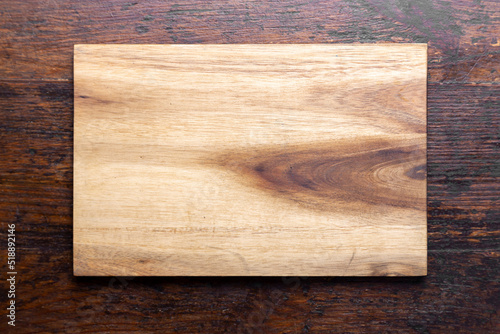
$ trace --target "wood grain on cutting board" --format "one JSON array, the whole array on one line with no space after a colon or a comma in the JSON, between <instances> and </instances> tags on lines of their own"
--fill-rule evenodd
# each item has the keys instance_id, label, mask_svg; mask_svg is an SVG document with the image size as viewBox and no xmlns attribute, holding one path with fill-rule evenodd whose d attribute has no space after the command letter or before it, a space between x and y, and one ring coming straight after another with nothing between
<instances>
[{"instance_id":1,"label":"wood grain on cutting board","mask_svg":"<svg viewBox=\"0 0 500 334\"><path fill-rule=\"evenodd\" d=\"M426 275L426 44L305 45L75 45L74 204L74 271L76 275L216 276L309 276Z\"/></svg>"}]
</instances>

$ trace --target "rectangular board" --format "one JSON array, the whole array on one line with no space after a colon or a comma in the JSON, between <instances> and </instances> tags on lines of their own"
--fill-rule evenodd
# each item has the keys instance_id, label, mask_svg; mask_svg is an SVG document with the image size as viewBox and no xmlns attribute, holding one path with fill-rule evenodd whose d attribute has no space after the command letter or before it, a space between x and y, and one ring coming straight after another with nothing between
<instances>
[{"instance_id":1,"label":"rectangular board","mask_svg":"<svg viewBox=\"0 0 500 334\"><path fill-rule=\"evenodd\" d=\"M378 44L342 45L311 44L307 45L75 45L74 64L74 275L102 276L426 276L427 260L426 189L426 92L427 46L423 44Z\"/></svg>"}]
</instances>

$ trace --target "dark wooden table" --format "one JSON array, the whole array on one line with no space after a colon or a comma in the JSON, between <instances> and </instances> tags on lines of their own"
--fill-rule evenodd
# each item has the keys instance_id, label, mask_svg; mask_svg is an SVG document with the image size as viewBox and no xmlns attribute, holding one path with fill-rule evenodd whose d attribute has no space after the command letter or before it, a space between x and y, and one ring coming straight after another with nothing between
<instances>
[{"instance_id":1,"label":"dark wooden table","mask_svg":"<svg viewBox=\"0 0 500 334\"><path fill-rule=\"evenodd\" d=\"M228 333L317 333L322 332L493 333L499 331L500 274L499 223L500 105L500 5L498 1L431 0L269 1L158 1L0 0L0 219L4 238L1 243L2 278L7 274L7 224L15 223L17 240L16 333L132 332ZM429 275L422 278L76 278L72 274L72 129L73 109L72 52L74 43L352 43L356 42L424 42L429 44L428 101L428 185ZM0 331L11 329L4 314L9 300L2 289Z\"/></svg>"}]
</instances>

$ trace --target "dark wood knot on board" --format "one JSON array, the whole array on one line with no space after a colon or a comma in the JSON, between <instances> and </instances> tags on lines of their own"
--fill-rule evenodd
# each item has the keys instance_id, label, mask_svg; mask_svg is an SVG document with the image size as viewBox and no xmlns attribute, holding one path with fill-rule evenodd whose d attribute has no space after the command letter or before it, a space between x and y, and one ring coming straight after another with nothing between
<instances>
[{"instance_id":1,"label":"dark wood knot on board","mask_svg":"<svg viewBox=\"0 0 500 334\"><path fill-rule=\"evenodd\" d=\"M259 188L275 196L288 199L316 210L328 211L363 210L373 209L374 205L381 207L386 206L408 209L425 210L425 190L426 168L425 142L394 141L386 139L382 140L369 140L364 143L318 143L306 146L268 147L245 154L239 153L226 153L217 158L217 165L238 173L242 182L253 187Z\"/></svg>"}]
</instances>

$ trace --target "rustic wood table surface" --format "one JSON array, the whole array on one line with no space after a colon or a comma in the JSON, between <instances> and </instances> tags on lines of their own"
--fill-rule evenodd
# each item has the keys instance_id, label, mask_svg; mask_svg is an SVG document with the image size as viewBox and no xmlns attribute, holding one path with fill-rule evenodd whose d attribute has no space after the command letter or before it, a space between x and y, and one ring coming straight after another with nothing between
<instances>
[{"instance_id":1,"label":"rustic wood table surface","mask_svg":"<svg viewBox=\"0 0 500 334\"><path fill-rule=\"evenodd\" d=\"M112 333L116 332L253 333L403 332L410 333L495 333L500 327L499 166L500 3L496 1L439 0L259 1L114 1L1 0L0 5L0 218L4 239L1 243L2 286L7 288L7 224L16 224L16 333ZM73 86L72 61L74 43L356 43L412 42L428 43L428 276L420 278L280 278L178 278L74 277L72 271ZM0 332L15 329L8 325L5 311L10 300L4 288L0 297L3 317L0 321Z\"/></svg>"}]
</instances>

